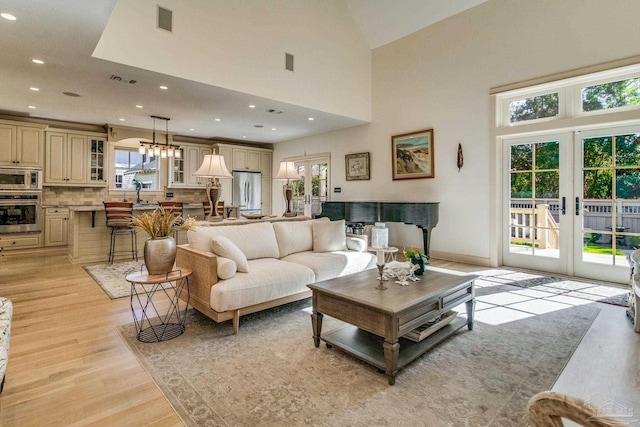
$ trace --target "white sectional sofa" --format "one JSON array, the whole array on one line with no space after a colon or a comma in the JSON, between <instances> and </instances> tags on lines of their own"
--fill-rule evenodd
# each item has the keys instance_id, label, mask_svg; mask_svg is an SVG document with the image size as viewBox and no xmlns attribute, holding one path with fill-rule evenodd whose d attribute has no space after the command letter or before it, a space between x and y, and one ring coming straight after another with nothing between
<instances>
[{"instance_id":1,"label":"white sectional sofa","mask_svg":"<svg viewBox=\"0 0 640 427\"><path fill-rule=\"evenodd\" d=\"M193 274L189 279L190 303L194 308L218 322L233 319L233 333L238 333L240 316L311 296L308 284L358 272L375 267L375 256L366 251L366 241L360 236L346 235L344 221L330 221L326 218L319 219L267 221L215 226L197 226L187 234L189 244L178 246L176 266L193 270Z\"/></svg>"}]
</instances>

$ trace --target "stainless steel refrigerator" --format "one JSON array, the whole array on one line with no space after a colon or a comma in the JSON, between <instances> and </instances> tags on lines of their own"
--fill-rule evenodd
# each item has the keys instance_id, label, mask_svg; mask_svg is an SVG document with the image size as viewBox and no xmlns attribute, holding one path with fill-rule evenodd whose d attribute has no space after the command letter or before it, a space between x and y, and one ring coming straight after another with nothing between
<instances>
[{"instance_id":1,"label":"stainless steel refrigerator","mask_svg":"<svg viewBox=\"0 0 640 427\"><path fill-rule=\"evenodd\" d=\"M255 172L233 171L233 192L232 190L233 205L238 206L240 214L261 214L261 172Z\"/></svg>"}]
</instances>

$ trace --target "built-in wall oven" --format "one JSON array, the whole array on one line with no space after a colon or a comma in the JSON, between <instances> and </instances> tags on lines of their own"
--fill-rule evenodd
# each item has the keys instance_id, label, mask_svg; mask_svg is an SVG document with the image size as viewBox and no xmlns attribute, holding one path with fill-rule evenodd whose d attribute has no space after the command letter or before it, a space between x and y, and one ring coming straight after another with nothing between
<instances>
[{"instance_id":1,"label":"built-in wall oven","mask_svg":"<svg viewBox=\"0 0 640 427\"><path fill-rule=\"evenodd\" d=\"M0 234L19 233L36 233L42 230L41 208L42 198L42 169L10 168L0 168Z\"/></svg>"}]
</instances>

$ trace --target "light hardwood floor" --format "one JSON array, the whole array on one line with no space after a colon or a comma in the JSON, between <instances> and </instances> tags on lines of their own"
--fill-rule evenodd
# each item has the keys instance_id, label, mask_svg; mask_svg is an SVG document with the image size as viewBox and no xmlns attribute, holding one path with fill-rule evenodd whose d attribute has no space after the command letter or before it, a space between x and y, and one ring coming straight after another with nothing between
<instances>
[{"instance_id":1,"label":"light hardwood floor","mask_svg":"<svg viewBox=\"0 0 640 427\"><path fill-rule=\"evenodd\" d=\"M144 425L171 426L183 424L154 383L118 335L116 326L132 322L128 298L110 300L80 266L68 263L64 255L43 257L8 257L0 263L0 295L10 298L14 304L10 355L4 392L0 396L0 426L77 426L81 425L138 426ZM633 334L622 308L599 304L602 310L555 386L555 390L586 398L600 394L635 411L635 419L640 418L640 334ZM433 266L468 272L483 270L475 266L431 260Z\"/></svg>"}]
</instances>

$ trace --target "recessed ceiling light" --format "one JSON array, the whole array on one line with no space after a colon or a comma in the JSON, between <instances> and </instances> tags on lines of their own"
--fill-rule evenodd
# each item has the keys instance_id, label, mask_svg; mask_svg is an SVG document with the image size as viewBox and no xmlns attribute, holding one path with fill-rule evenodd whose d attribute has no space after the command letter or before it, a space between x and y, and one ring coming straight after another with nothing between
<instances>
[{"instance_id":1,"label":"recessed ceiling light","mask_svg":"<svg viewBox=\"0 0 640 427\"><path fill-rule=\"evenodd\" d=\"M5 19L11 21L15 21L16 19L17 18L13 15L5 12L1 13L0 12L0 16Z\"/></svg>"},{"instance_id":2,"label":"recessed ceiling light","mask_svg":"<svg viewBox=\"0 0 640 427\"><path fill-rule=\"evenodd\" d=\"M142 109L144 107L141 105L136 105L136 108Z\"/></svg>"},{"instance_id":3,"label":"recessed ceiling light","mask_svg":"<svg viewBox=\"0 0 640 427\"><path fill-rule=\"evenodd\" d=\"M249 105L249 108L254 108L257 106L253 105Z\"/></svg>"},{"instance_id":4,"label":"recessed ceiling light","mask_svg":"<svg viewBox=\"0 0 640 427\"><path fill-rule=\"evenodd\" d=\"M248 136L243 136L244 139L248 138L246 137Z\"/></svg>"},{"instance_id":5,"label":"recessed ceiling light","mask_svg":"<svg viewBox=\"0 0 640 427\"><path fill-rule=\"evenodd\" d=\"M168 88L169 87L163 85L159 87L161 90L167 90Z\"/></svg>"},{"instance_id":6,"label":"recessed ceiling light","mask_svg":"<svg viewBox=\"0 0 640 427\"><path fill-rule=\"evenodd\" d=\"M188 129L191 131L192 131L196 130L193 128Z\"/></svg>"},{"instance_id":7,"label":"recessed ceiling light","mask_svg":"<svg viewBox=\"0 0 640 427\"><path fill-rule=\"evenodd\" d=\"M315 119L313 117L309 117L308 119L309 121L313 121Z\"/></svg>"},{"instance_id":8,"label":"recessed ceiling light","mask_svg":"<svg viewBox=\"0 0 640 427\"><path fill-rule=\"evenodd\" d=\"M29 105L28 108L31 109L36 109L36 107L31 105Z\"/></svg>"},{"instance_id":9,"label":"recessed ceiling light","mask_svg":"<svg viewBox=\"0 0 640 427\"><path fill-rule=\"evenodd\" d=\"M127 121L123 118L119 118L119 121Z\"/></svg>"},{"instance_id":10,"label":"recessed ceiling light","mask_svg":"<svg viewBox=\"0 0 640 427\"><path fill-rule=\"evenodd\" d=\"M36 91L36 92L40 90L39 88L35 87L30 87L31 92L32 91Z\"/></svg>"},{"instance_id":11,"label":"recessed ceiling light","mask_svg":"<svg viewBox=\"0 0 640 427\"><path fill-rule=\"evenodd\" d=\"M36 64L40 64L38 65L44 64L44 61L36 58L33 58L31 61Z\"/></svg>"},{"instance_id":12,"label":"recessed ceiling light","mask_svg":"<svg viewBox=\"0 0 640 427\"><path fill-rule=\"evenodd\" d=\"M272 131L278 130L275 128L271 128Z\"/></svg>"},{"instance_id":13,"label":"recessed ceiling light","mask_svg":"<svg viewBox=\"0 0 640 427\"><path fill-rule=\"evenodd\" d=\"M215 117L215 121L220 122L221 120L222 119L216 118Z\"/></svg>"}]
</instances>

